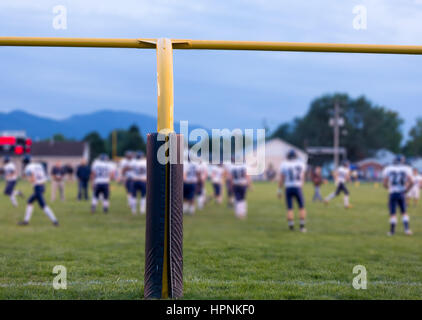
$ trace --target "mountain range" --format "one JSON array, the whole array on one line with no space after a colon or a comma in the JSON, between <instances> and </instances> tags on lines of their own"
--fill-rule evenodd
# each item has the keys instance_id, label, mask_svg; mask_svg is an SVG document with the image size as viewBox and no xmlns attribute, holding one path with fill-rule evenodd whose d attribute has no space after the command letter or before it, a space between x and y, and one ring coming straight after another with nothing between
<instances>
[{"instance_id":1,"label":"mountain range","mask_svg":"<svg viewBox=\"0 0 422 320\"><path fill-rule=\"evenodd\" d=\"M97 131L104 138L108 136L110 132L116 129L127 129L133 124L137 125L144 136L148 133L152 132L156 132L157 120L155 117L135 112L125 111L103 110L87 114L74 115L66 119L58 120L29 113L25 111L18 110L9 112L0 112L0 131L15 130L21 130L26 131L27 136L35 140L49 138L58 133L62 134L67 138L80 140L87 134L93 131ZM189 130L202 127L201 126L189 124ZM175 121L175 131L179 133L179 123Z\"/></svg>"}]
</instances>

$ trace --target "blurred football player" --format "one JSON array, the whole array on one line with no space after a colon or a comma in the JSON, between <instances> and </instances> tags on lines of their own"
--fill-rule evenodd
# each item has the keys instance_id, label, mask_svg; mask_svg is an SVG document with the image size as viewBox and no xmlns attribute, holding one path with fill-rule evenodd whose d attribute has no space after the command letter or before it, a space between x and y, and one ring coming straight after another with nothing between
<instances>
[{"instance_id":1,"label":"blurred football player","mask_svg":"<svg viewBox=\"0 0 422 320\"><path fill-rule=\"evenodd\" d=\"M200 211L204 206L206 199L206 192L205 187L206 181L208 177L208 166L206 162L201 160L200 160L197 166L199 176L196 188L196 192L197 206Z\"/></svg>"},{"instance_id":2,"label":"blurred football player","mask_svg":"<svg viewBox=\"0 0 422 320\"><path fill-rule=\"evenodd\" d=\"M405 158L399 154L395 159L392 165L385 167L382 174L383 178L383 184L386 189L388 189L389 195L389 199L388 204L390 216L390 230L387 235L391 236L394 235L397 222L396 213L397 205L400 209L404 230L406 235L411 235L412 233L409 227L409 217L406 210L406 205L405 194L413 187L412 172L411 168L405 164Z\"/></svg>"},{"instance_id":3,"label":"blurred football player","mask_svg":"<svg viewBox=\"0 0 422 320\"><path fill-rule=\"evenodd\" d=\"M93 188L94 190L92 199L91 212L95 213L99 197L101 197L103 208L103 213L108 213L109 208L110 204L109 198L110 194L110 190L109 186L110 182L113 178L114 174L114 167L109 161L108 155L102 154L93 162L91 176Z\"/></svg>"},{"instance_id":4,"label":"blurred football player","mask_svg":"<svg viewBox=\"0 0 422 320\"><path fill-rule=\"evenodd\" d=\"M22 226L28 225L33 213L33 204L36 200L41 208L52 222L55 227L59 225L58 221L50 207L48 207L44 199L45 185L47 178L46 173L43 166L39 163L35 163L31 162L31 158L28 155L23 158L24 171L25 175L33 186L33 193L28 200L24 220L17 223Z\"/></svg>"},{"instance_id":5,"label":"blurred football player","mask_svg":"<svg viewBox=\"0 0 422 320\"><path fill-rule=\"evenodd\" d=\"M231 207L234 205L234 197L232 185L231 174L232 161L230 162L228 161L223 163L224 173L224 178L226 186L226 190L228 203L228 206Z\"/></svg>"},{"instance_id":6,"label":"blurred football player","mask_svg":"<svg viewBox=\"0 0 422 320\"><path fill-rule=\"evenodd\" d=\"M133 183L132 174L133 171L132 168L134 160L133 156L134 156L132 151L126 151L125 154L125 158L122 159L119 164L120 172L120 181L125 185L127 197L127 201L130 208L131 207L132 187Z\"/></svg>"},{"instance_id":7,"label":"blurred football player","mask_svg":"<svg viewBox=\"0 0 422 320\"><path fill-rule=\"evenodd\" d=\"M183 168L184 174L184 187L183 191L184 199L183 212L188 214L193 215L195 211L195 196L197 184L200 178L200 174L198 168L198 164L189 159L184 162Z\"/></svg>"},{"instance_id":8,"label":"blurred football player","mask_svg":"<svg viewBox=\"0 0 422 320\"><path fill-rule=\"evenodd\" d=\"M66 172L65 167L62 166L60 161L57 161L52 168L51 173L51 202L55 202L57 190L59 191L61 201L65 201L65 178Z\"/></svg>"},{"instance_id":9,"label":"blurred football player","mask_svg":"<svg viewBox=\"0 0 422 320\"><path fill-rule=\"evenodd\" d=\"M137 198L138 192L140 195L140 213L144 215L146 208L146 192L147 170L147 164L145 156L142 151L138 151L132 165L132 176L133 182L132 189L131 206L132 212L135 216L137 212Z\"/></svg>"},{"instance_id":10,"label":"blurred football player","mask_svg":"<svg viewBox=\"0 0 422 320\"><path fill-rule=\"evenodd\" d=\"M420 175L417 169L413 167L412 176L413 185L412 187L406 195L407 200L407 204L410 205L410 204L413 199L413 205L416 207L418 203L419 197L420 199L420 189L422 185L422 175Z\"/></svg>"},{"instance_id":11,"label":"blurred football player","mask_svg":"<svg viewBox=\"0 0 422 320\"><path fill-rule=\"evenodd\" d=\"M235 216L240 219L245 219L247 215L247 202L246 197L248 188L251 184L251 179L247 172L247 165L243 162L237 161L231 165L230 172L230 178L232 187L232 191L234 196L234 206Z\"/></svg>"},{"instance_id":12,"label":"blurred football player","mask_svg":"<svg viewBox=\"0 0 422 320\"><path fill-rule=\"evenodd\" d=\"M296 201L299 208L300 228L300 232L306 232L305 224L306 222L306 212L304 198L302 188L304 183L306 168L305 162L299 159L296 152L293 149L287 152L286 160L280 165L280 177L279 182L278 197L281 199L283 187L285 188L285 197L287 209L287 220L289 229L294 231L294 219L293 202Z\"/></svg>"},{"instance_id":13,"label":"blurred football player","mask_svg":"<svg viewBox=\"0 0 422 320\"><path fill-rule=\"evenodd\" d=\"M4 194L9 197L11 201L13 206L17 207L18 205L17 198L15 197L19 196L23 196L21 192L17 190L15 190L16 185L18 176L17 174L17 170L15 165L10 159L7 155L4 159L4 168L3 166L6 183L6 186L4 190Z\"/></svg>"},{"instance_id":14,"label":"blurred football player","mask_svg":"<svg viewBox=\"0 0 422 320\"><path fill-rule=\"evenodd\" d=\"M222 167L222 163L217 165L213 165L211 169L211 179L213 186L214 194L214 198L217 203L220 204L222 203L222 190L221 192L223 182L224 172L224 168Z\"/></svg>"},{"instance_id":15,"label":"blurred football player","mask_svg":"<svg viewBox=\"0 0 422 320\"><path fill-rule=\"evenodd\" d=\"M314 195L312 201L314 202L316 201L323 202L323 200L320 189L321 189L321 185L325 182L324 181L322 174L321 168L322 167L318 166L312 171L312 180L314 187Z\"/></svg>"},{"instance_id":16,"label":"blurred football player","mask_svg":"<svg viewBox=\"0 0 422 320\"><path fill-rule=\"evenodd\" d=\"M324 199L324 203L326 204L341 193L345 194L344 195L344 207L347 208L351 208L351 206L349 200L349 191L346 186L346 182L350 181L350 175L349 162L345 160L341 164L333 173L335 182L336 188L335 192L334 192L329 195Z\"/></svg>"}]
</instances>

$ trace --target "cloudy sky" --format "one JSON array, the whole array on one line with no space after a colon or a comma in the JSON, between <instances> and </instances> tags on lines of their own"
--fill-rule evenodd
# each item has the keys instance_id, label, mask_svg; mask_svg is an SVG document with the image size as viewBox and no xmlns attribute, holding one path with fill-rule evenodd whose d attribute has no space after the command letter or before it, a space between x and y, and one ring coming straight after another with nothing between
<instances>
[{"instance_id":1,"label":"cloudy sky","mask_svg":"<svg viewBox=\"0 0 422 320\"><path fill-rule=\"evenodd\" d=\"M0 0L0 36L112 37L127 38L155 38L159 37L205 39L393 44L422 44L422 0L236 0L110 0ZM418 115L422 115L422 56L408 56L348 54L205 51L174 51L175 85L175 118L201 124L209 128L248 128L261 127L264 119L272 130L280 123L304 114L314 98L325 93L346 92L354 97L364 94L373 102L398 111L406 121L404 129L408 130ZM154 50L66 48L20 48L0 47L0 112L20 109L56 118L103 109L130 110L156 116L156 59ZM67 9L67 30L56 30L53 26L53 7L63 4ZM355 30L353 7L363 4L367 9L367 30Z\"/></svg>"}]
</instances>

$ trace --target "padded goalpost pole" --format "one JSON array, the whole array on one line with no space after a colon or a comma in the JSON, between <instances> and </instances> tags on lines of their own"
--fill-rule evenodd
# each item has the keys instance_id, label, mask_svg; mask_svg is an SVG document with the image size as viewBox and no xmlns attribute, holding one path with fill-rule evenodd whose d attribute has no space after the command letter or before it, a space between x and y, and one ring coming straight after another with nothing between
<instances>
[{"instance_id":1,"label":"padded goalpost pole","mask_svg":"<svg viewBox=\"0 0 422 320\"><path fill-rule=\"evenodd\" d=\"M183 241L183 165L182 160L183 150L179 147L183 146L183 137L174 133L173 112L174 99L173 90L173 47L170 39L158 39L156 44L157 58L157 88L158 104L157 133L148 134L147 143L147 206L146 229L145 264L144 291L145 299L156 298L180 298L183 293L183 253L182 249ZM168 161L167 163L160 162L160 155L162 161L165 155ZM169 163L171 158L177 163ZM160 154L160 150L165 150L165 153Z\"/></svg>"}]
</instances>

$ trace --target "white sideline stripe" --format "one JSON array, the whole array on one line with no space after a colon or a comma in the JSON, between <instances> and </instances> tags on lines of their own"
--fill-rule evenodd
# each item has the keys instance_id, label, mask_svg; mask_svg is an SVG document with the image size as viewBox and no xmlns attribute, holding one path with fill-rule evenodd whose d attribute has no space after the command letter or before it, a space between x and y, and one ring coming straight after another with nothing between
<instances>
[{"instance_id":1,"label":"white sideline stripe","mask_svg":"<svg viewBox=\"0 0 422 320\"><path fill-rule=\"evenodd\" d=\"M136 279L128 279L126 280L120 279L116 280L107 280L103 281L101 280L79 281L69 281L68 280L67 285L81 285L79 286L89 285L87 286L94 285L116 284L123 283L136 283L139 281ZM0 287L5 288L15 287L19 288L20 287L41 286L52 286L52 281L50 282L35 282L29 281L31 282L21 283L0 283Z\"/></svg>"},{"instance_id":2,"label":"white sideline stripe","mask_svg":"<svg viewBox=\"0 0 422 320\"><path fill-rule=\"evenodd\" d=\"M255 285L266 285L270 284L275 285L288 285L311 286L329 285L348 286L352 287L352 282L338 281L333 280L309 282L299 281L286 281L264 280L242 280L238 281L234 280L221 280L192 278L184 281L186 283L200 283L216 285L234 285L238 284ZM135 283L142 282L137 279L120 279L116 280L104 280L76 281L68 281L67 286L88 286L95 285L116 284ZM34 282L30 281L25 283L0 283L0 288L9 288L16 287L14 288L45 286L52 286L52 282ZM422 282L411 282L389 281L368 281L368 286L375 285L409 286L422 287Z\"/></svg>"},{"instance_id":3,"label":"white sideline stripe","mask_svg":"<svg viewBox=\"0 0 422 320\"><path fill-rule=\"evenodd\" d=\"M272 284L275 285L288 285L311 286L326 285L328 284L346 286L352 286L352 282L339 281L331 280L310 282L298 281L287 281L265 280L211 280L194 278L184 281L186 282L216 284L228 285L241 284L264 285ZM385 285L408 286L422 286L422 282L411 282L389 281L383 281L367 281L367 285Z\"/></svg>"}]
</instances>

